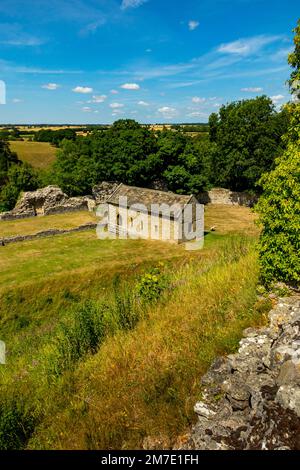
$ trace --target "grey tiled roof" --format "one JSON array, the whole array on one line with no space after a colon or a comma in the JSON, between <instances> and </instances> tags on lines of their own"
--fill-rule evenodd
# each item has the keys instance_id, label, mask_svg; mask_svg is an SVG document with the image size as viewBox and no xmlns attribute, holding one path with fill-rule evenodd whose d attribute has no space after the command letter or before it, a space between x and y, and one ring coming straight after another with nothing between
<instances>
[{"instance_id":1,"label":"grey tiled roof","mask_svg":"<svg viewBox=\"0 0 300 470\"><path fill-rule=\"evenodd\" d=\"M153 205L160 205L165 204L174 208L174 217L180 214L186 205L193 200L193 196L189 195L181 195L170 192L165 192L151 189L129 186L121 183L111 196L107 199L106 203L115 205L119 205L121 197L127 197L127 207L131 207L133 205L141 204L147 208L147 211L153 210ZM123 205L121 201L121 206Z\"/></svg>"}]
</instances>

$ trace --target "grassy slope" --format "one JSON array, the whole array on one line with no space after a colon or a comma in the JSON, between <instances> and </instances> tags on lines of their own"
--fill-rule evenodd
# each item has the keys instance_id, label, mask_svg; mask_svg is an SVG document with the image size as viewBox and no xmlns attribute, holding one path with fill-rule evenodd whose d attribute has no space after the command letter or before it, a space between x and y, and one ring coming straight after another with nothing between
<instances>
[{"instance_id":1,"label":"grassy slope","mask_svg":"<svg viewBox=\"0 0 300 470\"><path fill-rule=\"evenodd\" d=\"M17 153L19 159L30 164L35 168L40 169L46 169L55 161L57 149L53 146L48 143L40 142L18 141L11 141L10 146L11 150Z\"/></svg>"},{"instance_id":2,"label":"grassy slope","mask_svg":"<svg viewBox=\"0 0 300 470\"><path fill-rule=\"evenodd\" d=\"M47 282L56 281L61 285L65 284L70 286L77 283L80 276L91 277L95 271L104 277L111 277L118 269L137 265L145 261L152 261L179 256L186 256L185 248L170 244L166 244L162 242L152 242L140 240L100 240L96 238L95 230L70 234L20 243L11 244L1 248L0 269L0 291L7 287L9 288L41 282L47 278Z\"/></svg>"},{"instance_id":3,"label":"grassy slope","mask_svg":"<svg viewBox=\"0 0 300 470\"><path fill-rule=\"evenodd\" d=\"M221 355L235 350L243 328L262 322L265 305L253 307L256 297L255 290L257 271L255 256L251 254L233 263L213 267L208 273L199 276L199 269L202 265L197 263L181 271L179 278L185 280L185 284L174 292L167 300L151 310L148 319L141 322L131 334L120 333L106 341L96 355L81 363L74 375L68 376L69 386L65 383L60 389L60 401L54 406L48 401L49 410L46 418L31 441L30 448L83 449L124 449L141 448L146 437L150 442L150 448L160 440L159 448L169 448L174 440L194 421L193 405L201 397L200 378L216 355Z\"/></svg>"},{"instance_id":4,"label":"grassy slope","mask_svg":"<svg viewBox=\"0 0 300 470\"><path fill-rule=\"evenodd\" d=\"M6 341L9 353L7 367L0 369L0 379L5 383L9 396L23 397L26 406L33 407L40 423L28 445L34 448L101 448L140 447L144 437L161 435L165 446L189 424L193 416L192 406L199 395L199 377L215 355L232 350L243 327L258 321L261 317L253 307L257 277L256 259L251 247L255 238L234 239L215 233L207 236L204 251L187 253L182 247L157 242L116 240L98 241L92 231L2 247L0 262L2 287L0 293L0 319L1 339ZM139 272L161 259L166 259L172 288L156 305L147 308L148 318L141 321L133 332L118 331L112 338L108 336L95 356L83 359L73 371L66 372L60 379L49 382L46 370L54 332L57 325L69 318L73 307L87 298L98 299L111 299L113 275L120 272L122 284L125 279L130 292L134 288ZM227 208L215 210L210 207L211 222L229 220ZM248 224L235 220L236 231L253 233L252 215L247 211Z\"/></svg>"}]
</instances>

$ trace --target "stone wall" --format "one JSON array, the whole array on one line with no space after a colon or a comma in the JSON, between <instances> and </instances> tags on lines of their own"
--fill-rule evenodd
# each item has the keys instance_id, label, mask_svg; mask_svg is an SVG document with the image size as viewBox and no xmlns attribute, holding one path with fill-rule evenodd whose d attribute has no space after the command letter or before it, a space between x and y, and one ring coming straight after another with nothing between
<instances>
[{"instance_id":1,"label":"stone wall","mask_svg":"<svg viewBox=\"0 0 300 470\"><path fill-rule=\"evenodd\" d=\"M8 244L25 241L48 237L52 236L65 234L75 232L79 232L94 229L97 227L97 223L90 222L92 223L87 223L71 229L50 229L43 231L38 232L34 234L24 235L19 235L7 237L0 238L0 246L4 246Z\"/></svg>"},{"instance_id":2,"label":"stone wall","mask_svg":"<svg viewBox=\"0 0 300 470\"><path fill-rule=\"evenodd\" d=\"M103 181L102 183L94 187L92 190L93 197L96 203L96 204L105 203L109 196L116 190L120 183L116 182L109 182Z\"/></svg>"},{"instance_id":3,"label":"stone wall","mask_svg":"<svg viewBox=\"0 0 300 470\"><path fill-rule=\"evenodd\" d=\"M266 450L300 450L300 294L287 298L281 298L269 314L269 326L262 329L247 328L244 333L244 337L240 342L239 353L216 359L207 373L201 381L203 387L202 398L195 406L195 411L198 416L198 422L193 429L186 444L180 448L206 450L245 450L249 449Z\"/></svg>"},{"instance_id":4,"label":"stone wall","mask_svg":"<svg viewBox=\"0 0 300 470\"><path fill-rule=\"evenodd\" d=\"M252 207L258 200L258 196L250 194L246 192L235 192L228 189L222 188L213 188L212 190L199 194L197 197L200 203L207 204L237 205Z\"/></svg>"},{"instance_id":5,"label":"stone wall","mask_svg":"<svg viewBox=\"0 0 300 470\"><path fill-rule=\"evenodd\" d=\"M93 188L93 196L72 197L68 197L59 187L51 185L36 191L28 192L24 192L13 210L4 213L0 213L0 220L9 220L20 219L30 217L48 215L74 211L87 210L92 211L100 202L104 202L112 193L117 187L119 183L113 182L104 182Z\"/></svg>"}]
</instances>

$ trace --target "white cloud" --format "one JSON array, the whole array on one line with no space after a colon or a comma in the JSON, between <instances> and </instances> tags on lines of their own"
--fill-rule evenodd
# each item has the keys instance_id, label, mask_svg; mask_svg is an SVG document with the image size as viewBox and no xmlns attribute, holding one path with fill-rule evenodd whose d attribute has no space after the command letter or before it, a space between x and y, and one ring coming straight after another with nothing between
<instances>
[{"instance_id":1,"label":"white cloud","mask_svg":"<svg viewBox=\"0 0 300 470\"><path fill-rule=\"evenodd\" d=\"M243 92L258 93L263 91L263 88L261 87L248 87L244 88L241 88L242 93Z\"/></svg>"},{"instance_id":2,"label":"white cloud","mask_svg":"<svg viewBox=\"0 0 300 470\"><path fill-rule=\"evenodd\" d=\"M141 100L141 101L138 102L138 105L145 106L149 106L149 103Z\"/></svg>"},{"instance_id":3,"label":"white cloud","mask_svg":"<svg viewBox=\"0 0 300 470\"><path fill-rule=\"evenodd\" d=\"M218 48L218 52L246 56L257 53L265 46L283 39L283 36L259 35L261 36L256 36L249 38L243 38L229 43L221 44Z\"/></svg>"},{"instance_id":4,"label":"white cloud","mask_svg":"<svg viewBox=\"0 0 300 470\"><path fill-rule=\"evenodd\" d=\"M199 25L199 22L194 20L190 20L188 24L189 30L192 31L196 29Z\"/></svg>"},{"instance_id":5,"label":"white cloud","mask_svg":"<svg viewBox=\"0 0 300 470\"><path fill-rule=\"evenodd\" d=\"M206 98L201 98L196 96L192 98L192 102L194 103L201 104L199 103L204 103L206 100Z\"/></svg>"},{"instance_id":6,"label":"white cloud","mask_svg":"<svg viewBox=\"0 0 300 470\"><path fill-rule=\"evenodd\" d=\"M84 112L92 112L92 111L91 107L86 107L88 106L82 108L83 113Z\"/></svg>"},{"instance_id":7,"label":"white cloud","mask_svg":"<svg viewBox=\"0 0 300 470\"><path fill-rule=\"evenodd\" d=\"M40 40L36 38L31 38L29 39L16 39L1 41L1 44L10 46L14 46L19 47L17 46L24 47L33 47L38 46L44 44L44 41Z\"/></svg>"},{"instance_id":8,"label":"white cloud","mask_svg":"<svg viewBox=\"0 0 300 470\"><path fill-rule=\"evenodd\" d=\"M124 9L132 8L136 8L142 5L148 1L149 0L122 0L121 9L126 10Z\"/></svg>"},{"instance_id":9,"label":"white cloud","mask_svg":"<svg viewBox=\"0 0 300 470\"><path fill-rule=\"evenodd\" d=\"M88 94L93 92L93 88L89 87L78 86L72 89L72 91L76 93Z\"/></svg>"},{"instance_id":10,"label":"white cloud","mask_svg":"<svg viewBox=\"0 0 300 470\"><path fill-rule=\"evenodd\" d=\"M90 103L103 103L107 97L106 95L94 95L91 100L87 101Z\"/></svg>"},{"instance_id":11,"label":"white cloud","mask_svg":"<svg viewBox=\"0 0 300 470\"><path fill-rule=\"evenodd\" d=\"M81 29L80 34L82 36L86 36L89 34L93 34L102 26L106 23L106 18L102 17L98 19L97 20L87 24L84 28Z\"/></svg>"},{"instance_id":12,"label":"white cloud","mask_svg":"<svg viewBox=\"0 0 300 470\"><path fill-rule=\"evenodd\" d=\"M276 105L285 98L283 95L280 94L278 95L271 96L271 99L275 105Z\"/></svg>"},{"instance_id":13,"label":"white cloud","mask_svg":"<svg viewBox=\"0 0 300 470\"><path fill-rule=\"evenodd\" d=\"M109 91L111 92L109 93L113 94L117 94L120 92L117 90L113 89Z\"/></svg>"},{"instance_id":14,"label":"white cloud","mask_svg":"<svg viewBox=\"0 0 300 470\"><path fill-rule=\"evenodd\" d=\"M124 114L124 111L121 109L115 109L112 114L112 116L118 116Z\"/></svg>"},{"instance_id":15,"label":"white cloud","mask_svg":"<svg viewBox=\"0 0 300 470\"><path fill-rule=\"evenodd\" d=\"M42 85L43 90L44 89L51 90L57 90L60 86L59 84L55 83L50 83Z\"/></svg>"},{"instance_id":16,"label":"white cloud","mask_svg":"<svg viewBox=\"0 0 300 470\"><path fill-rule=\"evenodd\" d=\"M134 83L126 83L122 85L121 84L120 88L128 90L139 90L140 88L140 86L138 84Z\"/></svg>"},{"instance_id":17,"label":"white cloud","mask_svg":"<svg viewBox=\"0 0 300 470\"><path fill-rule=\"evenodd\" d=\"M158 109L158 112L162 114L162 116L166 119L171 119L175 117L178 114L176 109L172 107L166 106L165 106Z\"/></svg>"},{"instance_id":18,"label":"white cloud","mask_svg":"<svg viewBox=\"0 0 300 470\"><path fill-rule=\"evenodd\" d=\"M15 98L11 101L16 104L19 103L23 102L23 100L21 99Z\"/></svg>"},{"instance_id":19,"label":"white cloud","mask_svg":"<svg viewBox=\"0 0 300 470\"><path fill-rule=\"evenodd\" d=\"M116 110L114 109L118 109L124 107L124 104L119 103L117 102L113 102L115 103L111 103L109 106L113 109Z\"/></svg>"},{"instance_id":20,"label":"white cloud","mask_svg":"<svg viewBox=\"0 0 300 470\"><path fill-rule=\"evenodd\" d=\"M205 117L206 119L207 115L208 114L201 112L197 111L193 111L195 112L192 112L186 115L189 117Z\"/></svg>"},{"instance_id":21,"label":"white cloud","mask_svg":"<svg viewBox=\"0 0 300 470\"><path fill-rule=\"evenodd\" d=\"M60 69L62 70L48 69L44 69L36 67L32 67L15 65L14 63L0 59L0 71L3 72L8 72L24 74L60 74L58 75L67 74L78 74L83 73L80 71L72 70L68 70Z\"/></svg>"}]
</instances>

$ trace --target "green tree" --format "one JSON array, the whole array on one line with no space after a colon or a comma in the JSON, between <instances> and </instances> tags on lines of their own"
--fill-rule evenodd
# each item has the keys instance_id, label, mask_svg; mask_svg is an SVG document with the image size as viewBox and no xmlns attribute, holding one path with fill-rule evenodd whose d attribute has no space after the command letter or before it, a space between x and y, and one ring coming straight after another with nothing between
<instances>
[{"instance_id":1,"label":"green tree","mask_svg":"<svg viewBox=\"0 0 300 470\"><path fill-rule=\"evenodd\" d=\"M0 140L0 188L6 183L7 179L7 173L10 167L14 164L19 164L20 162L19 161L16 153L11 152L9 145L6 141L2 140Z\"/></svg>"},{"instance_id":2,"label":"green tree","mask_svg":"<svg viewBox=\"0 0 300 470\"><path fill-rule=\"evenodd\" d=\"M285 139L287 147L283 154L276 161L276 168L270 173L263 176L261 182L263 193L257 206L262 227L259 249L262 280L267 284L277 280L296 284L300 283L300 159L300 104L295 103L287 106L287 110L290 114L290 124L289 131ZM295 53L288 58L294 70L291 76L291 90L294 94L294 79L299 76L300 64L299 46L300 42L300 30L299 25L295 30Z\"/></svg>"},{"instance_id":3,"label":"green tree","mask_svg":"<svg viewBox=\"0 0 300 470\"><path fill-rule=\"evenodd\" d=\"M16 203L18 198L21 191L30 191L34 190L38 188L39 184L38 176L34 170L28 163L23 163L19 165L14 164L10 167L7 173L7 179L6 183L2 188L0 192L0 212L9 210L13 209Z\"/></svg>"},{"instance_id":4,"label":"green tree","mask_svg":"<svg viewBox=\"0 0 300 470\"><path fill-rule=\"evenodd\" d=\"M214 156L213 165L215 172L214 184L236 190L255 189L257 182L263 173L273 168L275 158L282 152L284 145L281 138L283 133L287 130L286 114L277 113L271 100L265 96L252 99L235 102L222 106L217 117L214 113L210 119L210 139L217 144L218 150Z\"/></svg>"}]
</instances>

